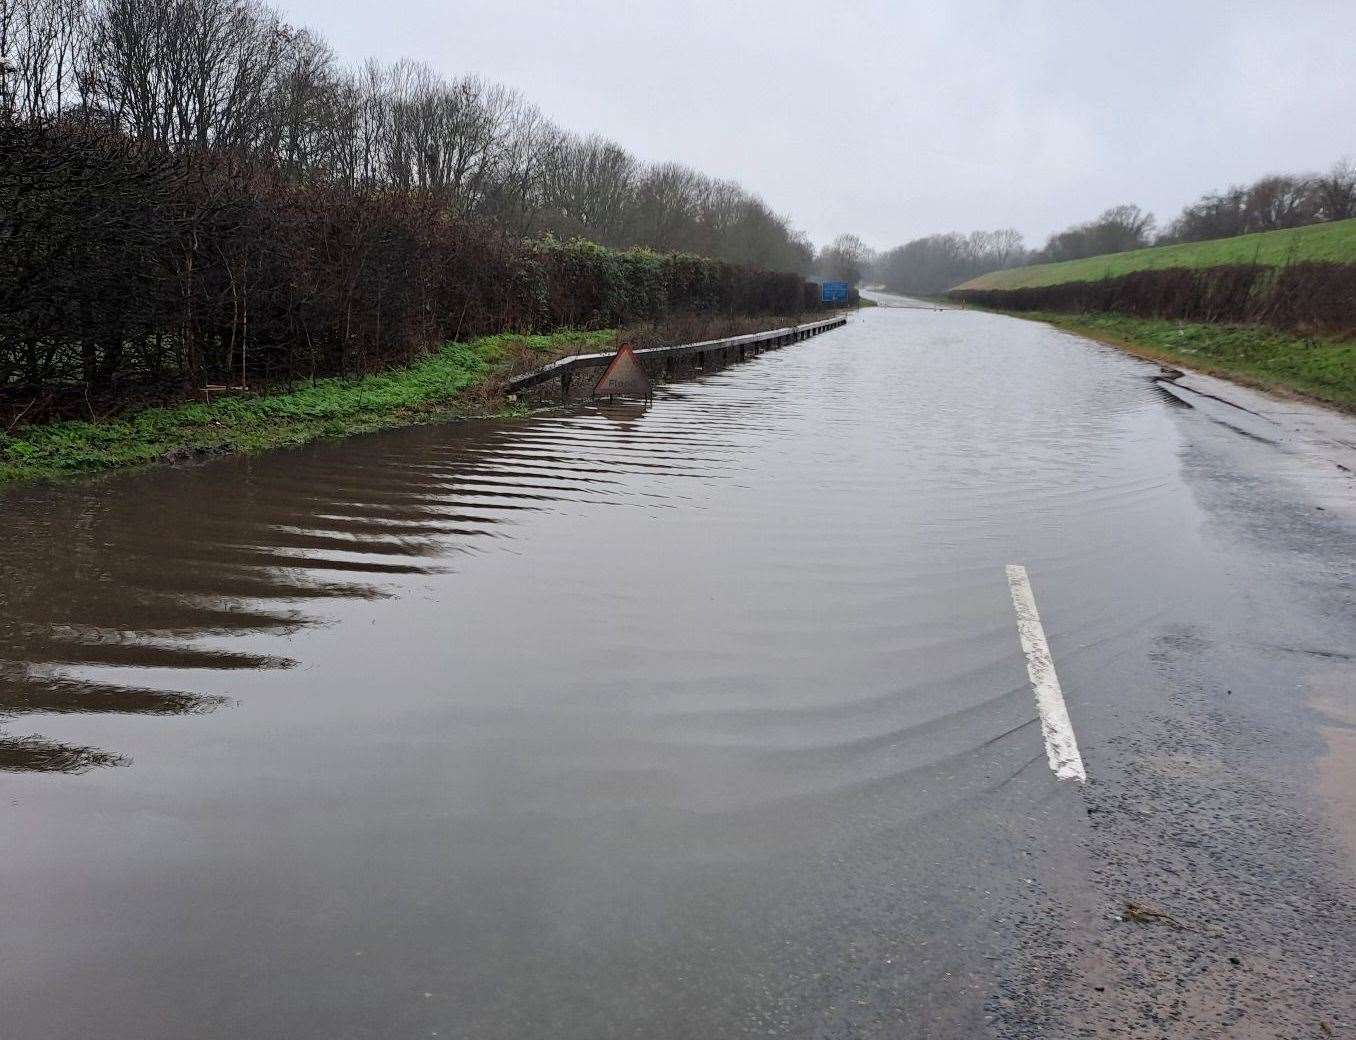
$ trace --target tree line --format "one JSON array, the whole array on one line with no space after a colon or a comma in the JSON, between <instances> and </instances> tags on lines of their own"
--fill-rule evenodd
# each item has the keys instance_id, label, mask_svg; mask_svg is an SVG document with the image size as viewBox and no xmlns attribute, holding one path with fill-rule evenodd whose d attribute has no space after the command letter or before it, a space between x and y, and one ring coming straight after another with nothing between
<instances>
[{"instance_id":1,"label":"tree line","mask_svg":"<svg viewBox=\"0 0 1356 1040\"><path fill-rule=\"evenodd\" d=\"M167 149L212 148L268 162L287 178L308 183L431 193L457 216L488 219L521 236L585 237L613 248L643 245L662 251L683 251L776 270L807 272L813 255L809 243L763 201L732 182L712 178L678 163L645 164L614 142L561 129L515 91L474 76L446 78L424 65L408 61L343 68L321 36L288 24L257 0L0 0L0 118L13 122L52 120L111 131Z\"/></svg>"},{"instance_id":2,"label":"tree line","mask_svg":"<svg viewBox=\"0 0 1356 1040\"><path fill-rule=\"evenodd\" d=\"M876 256L871 276L891 290L915 294L936 294L988 271L1024 264L1029 256L1020 233L1013 228L990 231L978 231L965 235L956 232L925 236Z\"/></svg>"},{"instance_id":3,"label":"tree line","mask_svg":"<svg viewBox=\"0 0 1356 1040\"><path fill-rule=\"evenodd\" d=\"M1208 240L1255 232L1279 230L1326 222L1356 218L1356 164L1342 159L1325 174L1284 175L1276 174L1263 177L1249 185L1235 185L1221 191L1206 193L1169 224L1157 238L1159 244Z\"/></svg>"},{"instance_id":4,"label":"tree line","mask_svg":"<svg viewBox=\"0 0 1356 1040\"><path fill-rule=\"evenodd\" d=\"M676 164L644 165L614 143L563 132L512 91L472 77L449 81L411 63L342 70L322 40L287 24L255 0L0 0L0 397L38 417L48 401L124 396L146 386L233 384L371 370L456 336L636 322L679 310L790 314L816 305L801 272L813 262L811 248L763 203L739 188Z\"/></svg>"},{"instance_id":5,"label":"tree line","mask_svg":"<svg viewBox=\"0 0 1356 1040\"><path fill-rule=\"evenodd\" d=\"M916 293L939 293L987 272L1018 266L1074 260L1160 245L1209 240L1256 232L1279 230L1356 217L1356 165L1343 159L1324 174L1268 175L1252 183L1205 194L1160 231L1153 215L1134 204L1112 206L1094 218L1052 234L1041 249L1026 250L1020 234L1010 229L966 235L955 233L925 236L879 255L871 275L892 290Z\"/></svg>"},{"instance_id":6,"label":"tree line","mask_svg":"<svg viewBox=\"0 0 1356 1040\"><path fill-rule=\"evenodd\" d=\"M62 386L108 396L168 380L190 388L366 371L403 361L442 341L500 331L538 332L563 327L610 327L692 310L742 314L797 313L815 304L804 277L682 253L612 249L582 240L529 240L485 220L451 215L435 193L291 180L266 162L219 149L168 151L119 135L43 124L0 125L0 391L37 397Z\"/></svg>"}]
</instances>

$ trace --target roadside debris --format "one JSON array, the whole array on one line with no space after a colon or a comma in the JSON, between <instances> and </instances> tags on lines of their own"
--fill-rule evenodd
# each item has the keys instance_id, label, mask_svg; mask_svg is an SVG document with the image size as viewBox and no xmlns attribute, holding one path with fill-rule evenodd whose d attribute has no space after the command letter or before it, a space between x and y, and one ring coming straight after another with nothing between
<instances>
[{"instance_id":1,"label":"roadside debris","mask_svg":"<svg viewBox=\"0 0 1356 1040\"><path fill-rule=\"evenodd\" d=\"M1163 923L1180 930L1185 930L1186 926L1166 912L1147 907L1131 901L1126 901L1121 916L1121 920L1144 924L1151 923Z\"/></svg>"}]
</instances>

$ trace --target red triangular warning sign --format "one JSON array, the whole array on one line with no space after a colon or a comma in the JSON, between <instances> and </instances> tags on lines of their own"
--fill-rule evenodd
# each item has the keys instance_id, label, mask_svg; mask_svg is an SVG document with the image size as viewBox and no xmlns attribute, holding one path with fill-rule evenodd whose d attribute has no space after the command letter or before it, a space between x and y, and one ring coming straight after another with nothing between
<instances>
[{"instance_id":1,"label":"red triangular warning sign","mask_svg":"<svg viewBox=\"0 0 1356 1040\"><path fill-rule=\"evenodd\" d=\"M596 385L593 393L595 397L610 396L648 398L651 393L651 385L630 344L624 344L609 364Z\"/></svg>"}]
</instances>

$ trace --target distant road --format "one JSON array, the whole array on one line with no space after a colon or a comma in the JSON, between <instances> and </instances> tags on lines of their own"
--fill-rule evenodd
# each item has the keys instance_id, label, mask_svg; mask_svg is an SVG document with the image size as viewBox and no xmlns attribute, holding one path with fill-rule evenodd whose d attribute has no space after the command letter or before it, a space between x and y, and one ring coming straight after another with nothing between
<instances>
[{"instance_id":1,"label":"distant road","mask_svg":"<svg viewBox=\"0 0 1356 1040\"><path fill-rule=\"evenodd\" d=\"M940 301L906 296L887 292L881 289L870 289L862 291L863 298L871 300L879 307L895 309L911 309L934 310L955 309L954 305Z\"/></svg>"}]
</instances>

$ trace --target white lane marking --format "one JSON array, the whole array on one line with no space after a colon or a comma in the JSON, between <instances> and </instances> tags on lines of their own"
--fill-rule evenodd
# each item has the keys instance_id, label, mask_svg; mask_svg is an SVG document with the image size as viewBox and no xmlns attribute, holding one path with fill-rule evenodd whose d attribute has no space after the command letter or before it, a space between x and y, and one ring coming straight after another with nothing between
<instances>
[{"instance_id":1,"label":"white lane marking","mask_svg":"<svg viewBox=\"0 0 1356 1040\"><path fill-rule=\"evenodd\" d=\"M1027 668L1039 711L1049 764L1058 779L1086 782L1086 774L1025 567L1015 564L1005 567L1016 614L1021 644L1027 660Z\"/></svg>"}]
</instances>

